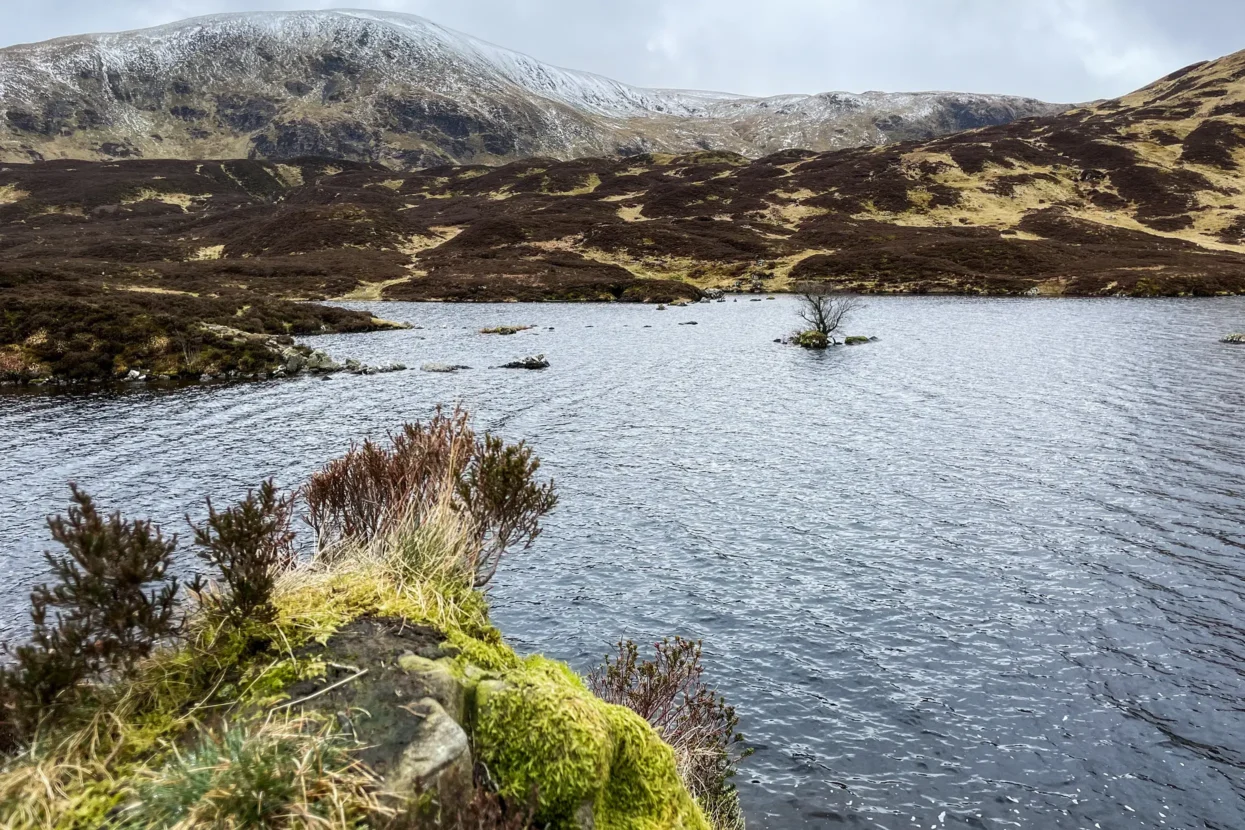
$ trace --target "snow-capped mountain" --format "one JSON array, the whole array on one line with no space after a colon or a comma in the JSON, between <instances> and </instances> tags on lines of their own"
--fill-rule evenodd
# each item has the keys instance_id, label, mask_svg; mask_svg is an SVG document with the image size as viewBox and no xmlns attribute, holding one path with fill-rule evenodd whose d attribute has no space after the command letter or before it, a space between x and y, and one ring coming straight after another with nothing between
<instances>
[{"instance_id":1,"label":"snow-capped mountain","mask_svg":"<svg viewBox=\"0 0 1245 830\"><path fill-rule=\"evenodd\" d=\"M755 156L794 146L817 150L934 136L1058 111L1061 107L1026 98L939 92L792 95L758 98L721 93L637 88L594 74L558 68L409 15L363 11L315 11L215 15L133 32L79 36L0 49L0 160L21 161L43 158L287 158L316 155L380 162L404 169L454 161L491 162L536 155L560 158L659 151L728 150Z\"/></svg>"}]
</instances>

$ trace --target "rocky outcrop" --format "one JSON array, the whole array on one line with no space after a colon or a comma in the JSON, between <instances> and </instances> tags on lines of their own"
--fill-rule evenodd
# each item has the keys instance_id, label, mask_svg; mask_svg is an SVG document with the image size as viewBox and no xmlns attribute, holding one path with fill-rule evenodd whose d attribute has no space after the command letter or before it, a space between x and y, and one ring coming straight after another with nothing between
<instances>
[{"instance_id":1,"label":"rocky outcrop","mask_svg":"<svg viewBox=\"0 0 1245 830\"><path fill-rule=\"evenodd\" d=\"M304 647L297 658L325 668L323 675L291 685L280 708L335 719L343 732L359 746L358 759L382 778L386 791L420 828L453 827L476 788L476 770L504 795L521 804L537 797L537 825L591 830L597 827L638 826L679 830L709 830L703 815L678 778L671 748L633 711L598 700L566 666L537 656L518 660L506 647L473 640L469 654L447 642L442 632L398 618L366 616L347 624L321 644Z\"/></svg>"},{"instance_id":2,"label":"rocky outcrop","mask_svg":"<svg viewBox=\"0 0 1245 830\"><path fill-rule=\"evenodd\" d=\"M391 795L418 803L421 796L434 796L438 805L461 805L471 801L474 768L468 735L462 726L467 710L467 686L458 676L452 660L455 653L442 647L443 636L433 629L392 619L364 617L339 630L326 644L306 648L301 656L322 660L327 669L323 677L296 684L287 691L296 709L330 715L362 748L358 757L382 778Z\"/></svg>"},{"instance_id":3,"label":"rocky outcrop","mask_svg":"<svg viewBox=\"0 0 1245 830\"><path fill-rule=\"evenodd\" d=\"M270 373L247 373L240 376L247 379L261 376L279 378L296 376L301 374L324 375L344 372L352 374L365 375L402 371L408 367L400 363L371 366L350 358L340 364L325 352L302 344L293 343L288 337L277 337L246 332L216 324L202 324L204 329L219 337L237 342L259 344L268 350L273 356L275 366ZM210 375L201 376L200 381L204 382L219 379L232 379L239 376L236 372L221 378ZM126 378L138 381L143 378Z\"/></svg>"},{"instance_id":4,"label":"rocky outcrop","mask_svg":"<svg viewBox=\"0 0 1245 830\"><path fill-rule=\"evenodd\" d=\"M1233 333L1225 336L1221 341L1225 343L1240 344L1245 344L1245 333Z\"/></svg>"}]
</instances>

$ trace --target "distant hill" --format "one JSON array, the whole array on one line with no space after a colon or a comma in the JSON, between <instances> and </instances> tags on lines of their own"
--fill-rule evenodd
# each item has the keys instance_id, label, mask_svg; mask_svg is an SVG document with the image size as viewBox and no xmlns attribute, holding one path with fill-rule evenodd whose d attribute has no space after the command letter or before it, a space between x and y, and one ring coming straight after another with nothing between
<instances>
[{"instance_id":1,"label":"distant hill","mask_svg":"<svg viewBox=\"0 0 1245 830\"><path fill-rule=\"evenodd\" d=\"M0 160L162 158L283 160L308 155L382 164L402 171L455 162L498 163L536 155L563 159L656 152L731 151L754 157L793 147L825 150L931 137L1057 111L1064 107L1020 97L939 92L796 95L756 98L720 93L641 89L588 73L561 69L408 15L353 11L220 14L133 32L72 37L0 49Z\"/></svg>"},{"instance_id":2,"label":"distant hill","mask_svg":"<svg viewBox=\"0 0 1245 830\"><path fill-rule=\"evenodd\" d=\"M785 150L756 160L726 151L577 159L531 158L499 166L449 165L411 172L333 159L97 162L65 160L0 166L0 379L84 365L104 374L143 362L180 366L179 344L238 318L256 332L371 325L287 301L344 299L662 301L697 298L707 288L778 292L809 280L856 292L1112 296L1210 296L1245 292L1245 52L1178 71L1136 93L1086 108L919 142L825 152Z\"/></svg>"}]
</instances>

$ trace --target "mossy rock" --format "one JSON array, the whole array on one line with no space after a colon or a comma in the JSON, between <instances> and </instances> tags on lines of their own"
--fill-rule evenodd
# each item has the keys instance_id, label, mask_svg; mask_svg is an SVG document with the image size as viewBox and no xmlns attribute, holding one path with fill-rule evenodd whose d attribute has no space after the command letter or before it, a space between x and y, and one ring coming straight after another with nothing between
<instances>
[{"instance_id":1,"label":"mossy rock","mask_svg":"<svg viewBox=\"0 0 1245 830\"><path fill-rule=\"evenodd\" d=\"M856 345L865 344L871 341L871 338L867 336L849 336L845 338L844 343L849 346Z\"/></svg>"},{"instance_id":2,"label":"mossy rock","mask_svg":"<svg viewBox=\"0 0 1245 830\"><path fill-rule=\"evenodd\" d=\"M538 796L537 823L551 828L609 830L708 830L709 824L677 775L673 750L659 738L647 722L628 709L606 703L595 697L565 665L540 657L530 657L519 670L508 672L500 679L481 681L476 689L473 725L477 755L502 784L502 794L517 800Z\"/></svg>"},{"instance_id":3,"label":"mossy rock","mask_svg":"<svg viewBox=\"0 0 1245 830\"><path fill-rule=\"evenodd\" d=\"M793 337L791 342L795 345L808 349L826 349L829 345L829 338L825 334L815 330L810 329L798 333Z\"/></svg>"}]
</instances>

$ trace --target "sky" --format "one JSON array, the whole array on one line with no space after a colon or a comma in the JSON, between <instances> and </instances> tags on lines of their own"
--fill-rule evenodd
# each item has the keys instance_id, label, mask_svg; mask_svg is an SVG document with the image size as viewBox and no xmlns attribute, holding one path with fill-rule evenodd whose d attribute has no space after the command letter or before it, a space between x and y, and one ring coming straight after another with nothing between
<instances>
[{"instance_id":1,"label":"sky","mask_svg":"<svg viewBox=\"0 0 1245 830\"><path fill-rule=\"evenodd\" d=\"M353 8L411 13L559 66L590 71L639 86L720 90L751 95L876 90L890 91L945 90L1023 95L1064 104L1122 95L1189 63L1245 49L1245 2L1238 0L790 0L387 0L0 0L0 46L69 35L140 28L205 14L240 11Z\"/></svg>"}]
</instances>

